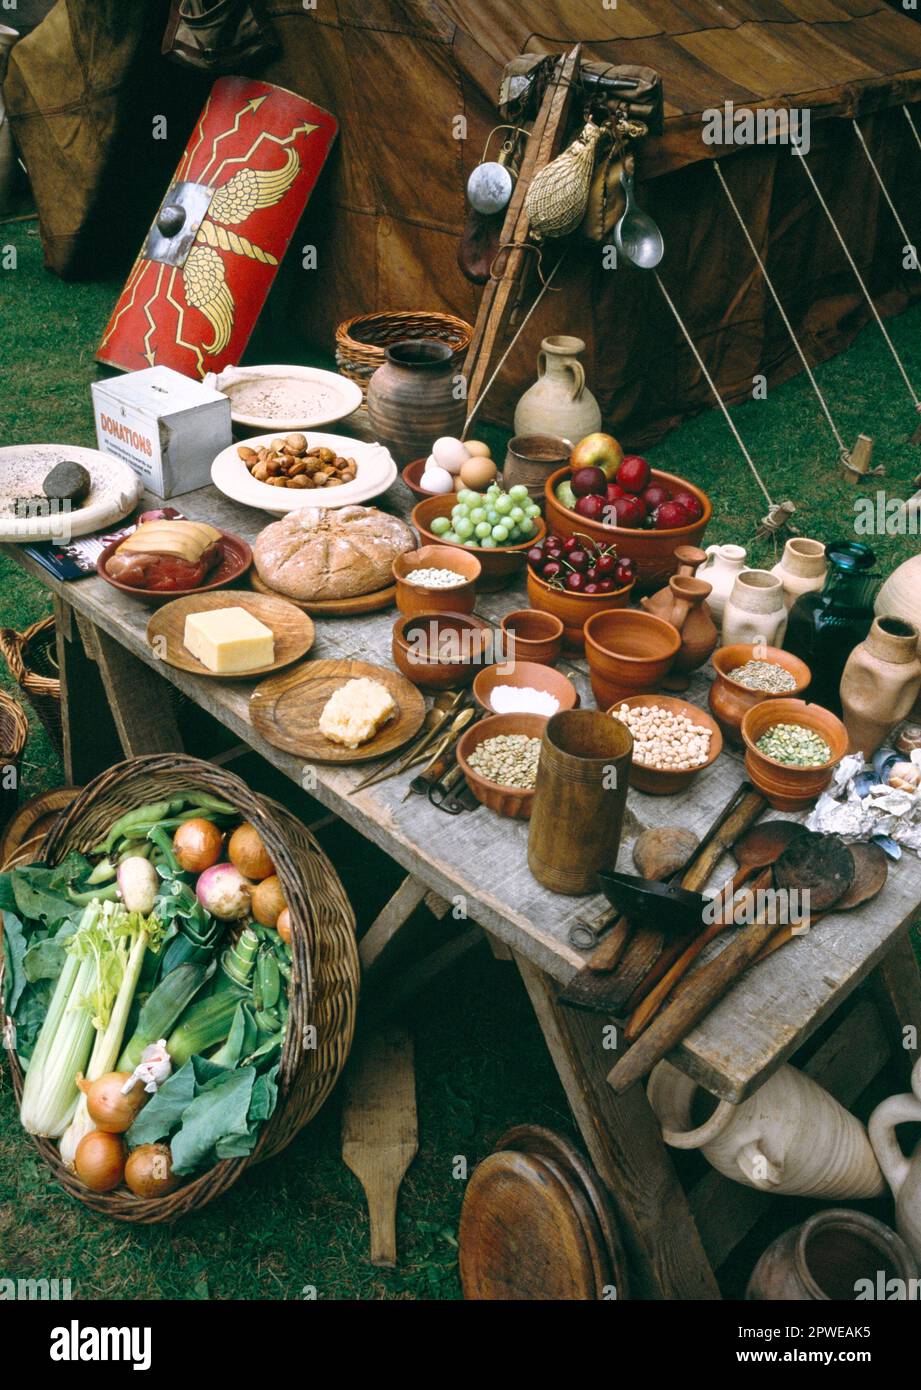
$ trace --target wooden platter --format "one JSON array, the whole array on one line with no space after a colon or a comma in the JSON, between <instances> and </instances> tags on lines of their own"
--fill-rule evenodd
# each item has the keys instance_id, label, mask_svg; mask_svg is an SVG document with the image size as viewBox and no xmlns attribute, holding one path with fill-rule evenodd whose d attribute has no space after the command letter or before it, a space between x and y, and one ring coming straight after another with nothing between
<instances>
[{"instance_id":1,"label":"wooden platter","mask_svg":"<svg viewBox=\"0 0 921 1390\"><path fill-rule=\"evenodd\" d=\"M258 593L282 598L308 614L321 617L353 616L382 610L392 605L396 597L396 583L369 594L339 599L321 600L297 600L279 594L263 582L254 568L250 575L250 583L253 590Z\"/></svg>"},{"instance_id":2,"label":"wooden platter","mask_svg":"<svg viewBox=\"0 0 921 1390\"><path fill-rule=\"evenodd\" d=\"M584 1225L584 1213L572 1199L572 1186L563 1179L560 1167L534 1155L508 1150L491 1153L474 1171L468 1183L461 1214L459 1233L460 1274L466 1300L546 1300L586 1301L599 1299L598 1272L604 1258L597 1244L592 1248L594 1233Z\"/></svg>"},{"instance_id":3,"label":"wooden platter","mask_svg":"<svg viewBox=\"0 0 921 1390\"><path fill-rule=\"evenodd\" d=\"M269 679L258 686L250 698L250 716L256 730L274 746L310 762L348 764L371 760L396 751L410 741L420 729L425 716L425 701L420 691L397 671L356 660L341 659L316 661ZM378 681L389 689L398 706L397 712L369 742L353 749L332 743L319 732L319 718L326 703L335 690L352 678L367 677Z\"/></svg>"},{"instance_id":4,"label":"wooden platter","mask_svg":"<svg viewBox=\"0 0 921 1390\"><path fill-rule=\"evenodd\" d=\"M62 787L39 794L23 804L15 813L6 826L0 839L0 870L4 870L16 863L28 863L37 859L45 836L60 814L79 794L81 789L74 787Z\"/></svg>"},{"instance_id":5,"label":"wooden platter","mask_svg":"<svg viewBox=\"0 0 921 1390\"><path fill-rule=\"evenodd\" d=\"M224 680L252 679L280 670L305 656L313 646L316 634L312 619L285 599L235 590L188 595L165 604L152 615L147 625L146 640L161 660L174 667L197 675ZM275 640L275 660L270 664L240 673L213 672L186 649L183 643L185 620L189 614L239 606L272 629Z\"/></svg>"}]
</instances>

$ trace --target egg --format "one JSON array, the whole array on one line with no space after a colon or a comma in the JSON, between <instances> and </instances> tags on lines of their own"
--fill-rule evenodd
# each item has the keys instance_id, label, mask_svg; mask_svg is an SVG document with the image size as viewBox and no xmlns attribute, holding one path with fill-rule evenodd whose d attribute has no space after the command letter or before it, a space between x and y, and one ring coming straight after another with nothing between
<instances>
[{"instance_id":1,"label":"egg","mask_svg":"<svg viewBox=\"0 0 921 1390\"><path fill-rule=\"evenodd\" d=\"M491 450L488 445L480 441L464 441L464 445L470 457L476 457L491 458Z\"/></svg>"},{"instance_id":2,"label":"egg","mask_svg":"<svg viewBox=\"0 0 921 1390\"><path fill-rule=\"evenodd\" d=\"M451 437L440 437L433 446L432 453L437 463L453 475L457 475L463 463L468 459L469 455L465 445L458 439Z\"/></svg>"},{"instance_id":3,"label":"egg","mask_svg":"<svg viewBox=\"0 0 921 1390\"><path fill-rule=\"evenodd\" d=\"M454 492L457 493L465 489L465 485L459 474L453 478Z\"/></svg>"},{"instance_id":4,"label":"egg","mask_svg":"<svg viewBox=\"0 0 921 1390\"><path fill-rule=\"evenodd\" d=\"M497 468L492 459L484 457L472 457L461 466L460 476L463 486L477 492L482 492L495 480L497 473Z\"/></svg>"},{"instance_id":5,"label":"egg","mask_svg":"<svg viewBox=\"0 0 921 1390\"><path fill-rule=\"evenodd\" d=\"M446 470L436 464L427 466L421 477L420 484L423 490L433 494L444 494L452 491L454 482L452 475Z\"/></svg>"}]
</instances>

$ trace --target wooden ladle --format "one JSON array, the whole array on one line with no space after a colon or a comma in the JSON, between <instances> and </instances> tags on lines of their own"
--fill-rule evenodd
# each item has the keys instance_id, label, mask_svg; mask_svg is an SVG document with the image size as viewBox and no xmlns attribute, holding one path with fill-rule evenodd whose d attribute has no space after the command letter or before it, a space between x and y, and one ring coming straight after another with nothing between
<instances>
[{"instance_id":1,"label":"wooden ladle","mask_svg":"<svg viewBox=\"0 0 921 1390\"><path fill-rule=\"evenodd\" d=\"M738 865L736 872L719 894L719 898L731 902L738 889L746 883L753 874L774 864L793 841L805 833L803 826L793 821L780 820L754 826L741 837L732 851ZM624 1037L629 1042L634 1041L653 1019L676 984L687 972L706 947L728 924L719 916L700 932L633 1011L624 1029Z\"/></svg>"},{"instance_id":2,"label":"wooden ladle","mask_svg":"<svg viewBox=\"0 0 921 1390\"><path fill-rule=\"evenodd\" d=\"M858 842L848 846L854 864L855 874L850 886L832 906L835 912L853 909L876 897L885 885L888 875L888 859L878 844ZM810 914L808 924L791 924L780 928L757 958L758 963L765 959L794 937L803 934L825 916L830 908L823 912Z\"/></svg>"}]
</instances>

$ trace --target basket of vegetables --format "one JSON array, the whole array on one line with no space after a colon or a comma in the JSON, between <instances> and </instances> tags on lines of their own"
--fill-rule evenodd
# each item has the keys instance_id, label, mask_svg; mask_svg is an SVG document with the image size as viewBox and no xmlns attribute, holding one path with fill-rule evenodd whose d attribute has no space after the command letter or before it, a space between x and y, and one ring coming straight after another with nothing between
<instances>
[{"instance_id":1,"label":"basket of vegetables","mask_svg":"<svg viewBox=\"0 0 921 1390\"><path fill-rule=\"evenodd\" d=\"M359 977L353 912L334 868L305 827L285 808L252 792L233 774L191 757L158 755L121 762L86 787L51 829L38 861L0 874L4 948L1 970L6 1042L22 1123L63 1186L93 1209L124 1220L153 1224L197 1209L234 1184L246 1166L280 1151L317 1112L342 1071L353 1036Z\"/></svg>"}]
</instances>

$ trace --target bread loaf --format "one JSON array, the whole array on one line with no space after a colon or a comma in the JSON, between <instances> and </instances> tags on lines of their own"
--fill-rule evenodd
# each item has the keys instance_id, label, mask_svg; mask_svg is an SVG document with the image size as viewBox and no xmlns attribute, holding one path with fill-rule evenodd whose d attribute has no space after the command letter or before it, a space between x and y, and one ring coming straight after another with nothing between
<instances>
[{"instance_id":1,"label":"bread loaf","mask_svg":"<svg viewBox=\"0 0 921 1390\"><path fill-rule=\"evenodd\" d=\"M368 594L384 588L392 582L392 562L397 555L416 547L416 536L406 523L375 508L348 506L340 508L303 508L264 528L254 544L254 562L261 581L275 592L297 600L319 600L345 598Z\"/></svg>"}]
</instances>

